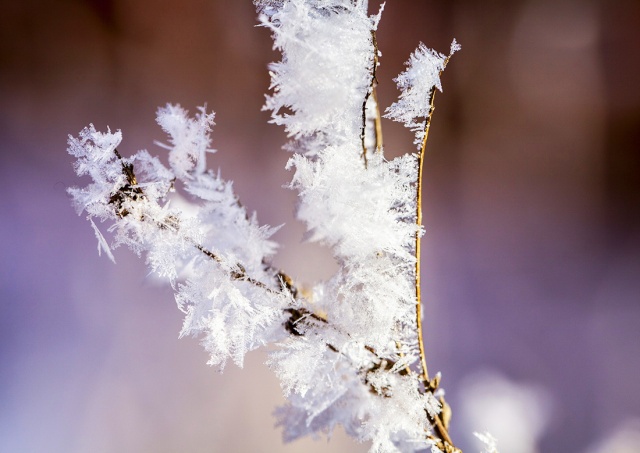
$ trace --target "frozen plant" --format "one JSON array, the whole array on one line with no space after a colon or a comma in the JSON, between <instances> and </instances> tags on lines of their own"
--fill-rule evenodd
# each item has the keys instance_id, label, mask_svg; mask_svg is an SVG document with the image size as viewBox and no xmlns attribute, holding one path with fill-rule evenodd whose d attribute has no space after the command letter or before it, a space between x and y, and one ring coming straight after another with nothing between
<instances>
[{"instance_id":1,"label":"frozen plant","mask_svg":"<svg viewBox=\"0 0 640 453\"><path fill-rule=\"evenodd\" d=\"M454 40L447 56L420 45L397 80L401 98L387 110L386 117L403 122L415 132L419 151L389 161L384 158L379 111L375 94L378 52L375 35L383 8L369 16L366 0L257 0L260 24L272 32L275 47L283 58L270 66L271 92L264 107L272 111L272 122L283 125L291 140L288 146L294 153L287 165L294 172L289 187L299 192L297 217L307 225L308 238L330 248L340 268L334 276L303 292L291 277L269 264L277 246L269 239L275 229L258 224L255 214L249 214L233 193L231 184L206 167L215 115L202 108L192 117L177 104L158 109L157 122L167 134L168 168L145 150L126 158L117 150L122 138L121 132L99 132L91 125L69 140L68 152L76 158L76 173L93 178L87 187L69 189L79 214L85 213L98 239L98 250L113 259L112 248L124 244L145 258L152 271L167 278L175 292L178 307L185 315L181 335L197 336L210 356L209 363L222 370L229 359L240 367L247 352L265 344L276 345L267 362L280 379L288 403L276 412L286 440L318 432L328 433L339 423L355 439L372 442L370 452L458 452L448 433L450 411L439 388L440 376L428 374L422 340L420 291L421 173L436 89L441 89L439 78L451 55L460 48ZM188 213L171 205L170 198L177 185L191 196L194 204ZM110 245L94 220L105 223L113 238Z\"/></svg>"}]
</instances>

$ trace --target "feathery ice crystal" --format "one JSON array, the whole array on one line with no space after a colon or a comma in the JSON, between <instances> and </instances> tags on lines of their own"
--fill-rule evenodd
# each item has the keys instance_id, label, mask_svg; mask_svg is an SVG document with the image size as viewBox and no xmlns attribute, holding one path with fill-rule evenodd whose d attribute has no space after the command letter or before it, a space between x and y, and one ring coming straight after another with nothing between
<instances>
[{"instance_id":1,"label":"feathery ice crystal","mask_svg":"<svg viewBox=\"0 0 640 453\"><path fill-rule=\"evenodd\" d=\"M260 24L269 29L283 60L270 64L272 94L265 101L275 123L283 125L292 142L288 146L294 153L287 166L295 171L289 188L299 191L298 218L307 224L308 238L330 247L340 268L335 275L302 294L289 276L269 264L276 247L269 238L276 229L259 225L255 215L249 215L232 191L232 185L207 168L214 116L202 108L191 118L181 106L171 105L158 109L157 122L168 135L168 168L145 150L125 158L116 150L122 139L121 131L100 133L91 125L69 140L69 153L76 157L75 172L93 179L87 187L69 189L79 213L85 213L98 239L98 250L113 259L111 248L123 244L144 257L153 272L168 279L175 291L177 304L185 316L181 335L197 336L210 355L209 363L222 369L229 359L241 367L245 353L267 343L277 345L268 362L281 381L288 403L276 412L287 441L312 433L329 432L339 423L358 440L371 441L371 452L457 451L448 435L449 410L438 387L439 375L430 380L423 360L419 328L420 306L416 258L422 233L418 195L424 136L430 122L434 90L441 89L439 77L452 53L460 48L454 40L448 57L420 45L397 80L402 95L388 110L387 116L416 131L420 152L387 161L383 156L375 92L378 55L375 34L383 10L370 17L365 0L257 0ZM170 204L176 180L194 200L188 214ZM113 239L110 246L93 219L106 222Z\"/></svg>"}]
</instances>

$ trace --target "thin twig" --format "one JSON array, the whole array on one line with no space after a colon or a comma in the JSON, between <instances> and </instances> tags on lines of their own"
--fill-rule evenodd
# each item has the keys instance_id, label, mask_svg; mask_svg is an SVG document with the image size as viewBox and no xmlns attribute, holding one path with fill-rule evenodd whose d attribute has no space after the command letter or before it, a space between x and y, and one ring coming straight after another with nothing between
<instances>
[{"instance_id":1,"label":"thin twig","mask_svg":"<svg viewBox=\"0 0 640 453\"><path fill-rule=\"evenodd\" d=\"M127 180L127 184L122 187L111 196L109 202L115 205L116 213L121 219L131 213L122 206L125 200L137 201L146 199L144 192L138 184L134 169L133 164L126 162L116 148L113 152L121 163L123 172ZM232 268L230 276L233 280L244 281L272 293L279 293L263 282L249 276L242 264L236 263ZM179 233L179 220L173 216L169 216L167 219L159 220L151 217L143 216L140 221L151 220L161 229L171 228L174 232ZM205 255L220 264L225 264L224 260L216 254L203 246L194 239L185 235L184 239ZM276 274L280 284L284 284L287 288L290 286L291 278L279 271ZM272 269L271 266L266 265L266 269Z\"/></svg>"},{"instance_id":2,"label":"thin twig","mask_svg":"<svg viewBox=\"0 0 640 453\"><path fill-rule=\"evenodd\" d=\"M372 43L373 47L373 60L370 84L362 104L362 124L360 137L361 139L362 151L362 155L366 169L368 163L366 141L367 115L367 103L372 95L375 103L376 113L374 120L375 139L376 143L375 148L376 152L380 152L382 148L382 140L381 117L377 102L376 87L378 83L377 76L377 68L379 64L377 41L375 30L371 30Z\"/></svg>"},{"instance_id":3,"label":"thin twig","mask_svg":"<svg viewBox=\"0 0 640 453\"><path fill-rule=\"evenodd\" d=\"M426 387L430 387L428 370L426 362L426 355L424 350L424 346L422 330L422 315L421 292L420 270L421 252L421 233L420 229L422 225L422 185L424 158L426 147L432 116L434 110L435 88L432 88L429 99L429 112L425 120L424 133L422 144L418 157L418 176L416 186L416 223L419 229L416 233L415 240L415 254L416 258L415 269L416 318L417 330L421 364L422 370L421 377Z\"/></svg>"},{"instance_id":4,"label":"thin twig","mask_svg":"<svg viewBox=\"0 0 640 453\"><path fill-rule=\"evenodd\" d=\"M375 153L381 153L383 149L383 143L382 126L381 115L379 107L377 92L376 88L374 87L372 94L376 109L376 116L374 117L375 135Z\"/></svg>"},{"instance_id":5,"label":"thin twig","mask_svg":"<svg viewBox=\"0 0 640 453\"><path fill-rule=\"evenodd\" d=\"M424 123L424 133L420 150L418 156L418 176L416 184L416 223L418 227L415 238L415 254L416 258L415 273L416 315L416 320L418 340L422 372L420 377L424 385L424 390L434 392L437 388L439 384L439 378L430 379L426 362L426 357L423 338L422 327L422 314L421 291L420 272L421 250L421 233L420 228L422 225L422 190L423 168L427 142L432 118L435 107L434 103L436 88L433 87L429 95L429 110ZM433 416L427 413L428 417L433 424L435 430L441 441L441 445L436 445L446 453L457 453L462 451L455 447L449 435L447 426L442 416L438 414ZM439 74L441 75L449 60L449 56L444 60L442 69Z\"/></svg>"},{"instance_id":6,"label":"thin twig","mask_svg":"<svg viewBox=\"0 0 640 453\"><path fill-rule=\"evenodd\" d=\"M422 329L422 312L420 271L421 251L421 233L420 229L422 225L422 184L424 160L427 142L432 118L435 107L434 103L435 99L436 88L433 86L430 92L428 101L429 105L429 110L424 123L424 133L420 150L418 156L418 175L416 185L416 223L418 227L415 238L415 255L416 259L415 270L416 317L418 340L422 373L421 377L425 385L426 389L435 390L437 383L430 381L424 348ZM439 72L439 78L447 65L451 55L444 59L442 68Z\"/></svg>"}]
</instances>

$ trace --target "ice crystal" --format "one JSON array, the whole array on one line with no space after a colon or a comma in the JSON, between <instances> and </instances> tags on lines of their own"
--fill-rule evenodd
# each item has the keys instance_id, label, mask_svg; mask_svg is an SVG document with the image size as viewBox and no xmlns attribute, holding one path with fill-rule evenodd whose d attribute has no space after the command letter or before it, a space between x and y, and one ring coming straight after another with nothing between
<instances>
[{"instance_id":1,"label":"ice crystal","mask_svg":"<svg viewBox=\"0 0 640 453\"><path fill-rule=\"evenodd\" d=\"M430 115L432 107L431 102L435 88L442 91L440 76L451 56L461 48L454 38L451 44L448 57L429 48L421 43L406 63L407 69L395 79L401 94L398 101L393 104L387 109L385 116L400 122L415 132L416 136L414 143L419 149L422 145L424 134L424 124L416 120L425 119Z\"/></svg>"}]
</instances>

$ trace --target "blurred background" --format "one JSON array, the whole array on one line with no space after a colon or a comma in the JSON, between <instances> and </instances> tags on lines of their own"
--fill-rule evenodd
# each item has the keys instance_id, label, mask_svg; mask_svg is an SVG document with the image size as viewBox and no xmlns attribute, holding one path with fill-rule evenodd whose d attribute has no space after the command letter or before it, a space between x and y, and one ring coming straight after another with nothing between
<instances>
[{"instance_id":1,"label":"blurred background","mask_svg":"<svg viewBox=\"0 0 640 453\"><path fill-rule=\"evenodd\" d=\"M398 95L393 80L419 41L446 53L454 36L463 46L443 75L444 94L437 96L425 170L423 268L426 350L430 370L440 370L454 414L452 434L466 452L479 451L470 432L491 430L505 453L562 452L615 453L640 451L640 193L640 3L634 0L447 1L389 0L377 35L381 57L379 97L384 108ZM307 439L283 446L271 412L283 401L277 380L264 364L265 352L251 353L243 370L230 364L222 375L205 365L207 357L195 340L176 338L182 323L170 289L149 276L142 260L123 248L116 251L117 266L97 254L95 237L87 222L75 214L64 189L83 182L74 176L65 141L89 123L124 130L123 155L143 148L162 154L152 141L165 139L154 120L156 108L171 101L193 111L204 103L217 112L211 165L233 182L242 202L266 224L286 224L275 237L282 245L275 263L305 283L329 277L334 267L330 254L316 245L301 243L303 227L292 218L296 194L281 187L292 176L283 169L289 154L280 149L287 139L261 108L269 83L266 64L277 59L267 31L256 26L256 14L250 1L177 0L7 0L0 2L0 296L0 452L366 452L368 446L356 444L338 430L330 441ZM388 157L413 151L411 135L396 124L385 124L385 146Z\"/></svg>"}]
</instances>

